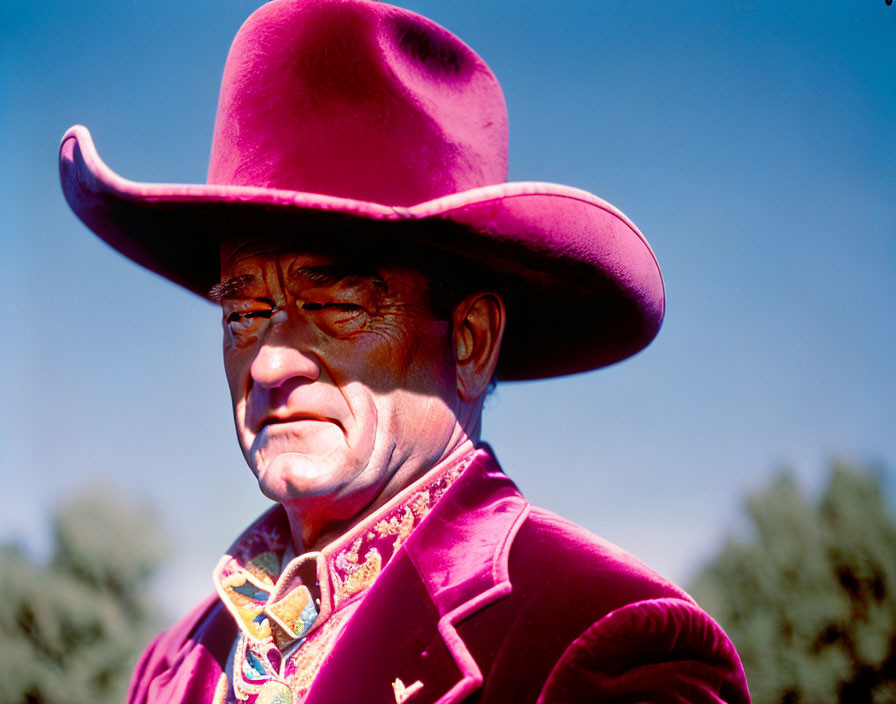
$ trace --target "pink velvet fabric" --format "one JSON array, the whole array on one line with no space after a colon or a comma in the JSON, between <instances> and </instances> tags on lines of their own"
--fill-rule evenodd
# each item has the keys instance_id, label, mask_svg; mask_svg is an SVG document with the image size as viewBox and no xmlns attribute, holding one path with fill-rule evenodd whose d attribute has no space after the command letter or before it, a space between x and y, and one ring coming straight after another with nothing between
<instances>
[{"instance_id":1,"label":"pink velvet fabric","mask_svg":"<svg viewBox=\"0 0 896 704\"><path fill-rule=\"evenodd\" d=\"M395 555L353 615L310 689L308 704L395 703L393 684L397 678L408 687L420 683L405 701L415 704L469 701L484 704L584 702L750 702L745 677L735 650L723 632L686 594L614 546L548 512L530 507L487 452L481 452L469 470L460 478ZM137 668L128 701L132 704L210 702L237 630L230 614L213 598L151 644Z\"/></svg>"}]
</instances>

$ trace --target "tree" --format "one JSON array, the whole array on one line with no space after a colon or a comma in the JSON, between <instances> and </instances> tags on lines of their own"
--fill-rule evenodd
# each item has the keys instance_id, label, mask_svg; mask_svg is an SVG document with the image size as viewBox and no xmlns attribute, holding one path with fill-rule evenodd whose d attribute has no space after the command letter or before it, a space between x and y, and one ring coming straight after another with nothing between
<instances>
[{"instance_id":1,"label":"tree","mask_svg":"<svg viewBox=\"0 0 896 704\"><path fill-rule=\"evenodd\" d=\"M896 702L896 519L884 499L878 479L871 472L841 463L835 466L819 501L806 500L790 474L782 473L769 486L749 498L745 508L753 526L750 539L730 539L717 556L697 575L690 592L725 628L741 655L755 704L880 704Z\"/></svg>"},{"instance_id":2,"label":"tree","mask_svg":"<svg viewBox=\"0 0 896 704\"><path fill-rule=\"evenodd\" d=\"M160 611L147 595L148 581L162 560L163 548L155 523L147 511L130 505L110 493L92 492L65 503L54 518L52 556L44 563L32 560L20 547L6 543L0 549L0 704L63 704L68 703L119 704L124 701L128 681L139 652L161 625Z\"/></svg>"}]
</instances>

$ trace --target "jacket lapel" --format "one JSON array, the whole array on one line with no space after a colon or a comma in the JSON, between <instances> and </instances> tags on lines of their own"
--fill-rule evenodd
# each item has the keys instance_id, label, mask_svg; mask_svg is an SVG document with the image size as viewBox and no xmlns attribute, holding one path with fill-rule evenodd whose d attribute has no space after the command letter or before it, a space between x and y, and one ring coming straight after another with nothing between
<instances>
[{"instance_id":1,"label":"jacket lapel","mask_svg":"<svg viewBox=\"0 0 896 704\"><path fill-rule=\"evenodd\" d=\"M463 700L482 685L482 669L456 630L456 625L510 592L511 588L507 567L508 554L516 532L528 513L529 506L487 450L480 450L473 462L398 551L365 596L312 685L306 704L334 704L338 703L393 704L404 701L410 704L450 704Z\"/></svg>"}]
</instances>

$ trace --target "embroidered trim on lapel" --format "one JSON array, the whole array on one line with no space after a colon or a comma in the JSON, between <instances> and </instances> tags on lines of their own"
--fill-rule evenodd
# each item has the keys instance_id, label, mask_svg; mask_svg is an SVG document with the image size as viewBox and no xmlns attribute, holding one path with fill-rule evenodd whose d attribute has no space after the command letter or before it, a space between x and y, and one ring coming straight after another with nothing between
<instances>
[{"instance_id":1,"label":"embroidered trim on lapel","mask_svg":"<svg viewBox=\"0 0 896 704\"><path fill-rule=\"evenodd\" d=\"M508 559L517 531L529 515L529 505L488 452L479 450L469 466L404 543L359 604L309 690L306 704L349 704L360 701L382 704L394 701L396 678L409 683L402 692L403 704L454 704L482 687L483 671L457 630L460 622L511 592ZM384 625L390 638L403 639L393 647L384 647ZM382 624L383 614L389 614L389 622Z\"/></svg>"}]
</instances>

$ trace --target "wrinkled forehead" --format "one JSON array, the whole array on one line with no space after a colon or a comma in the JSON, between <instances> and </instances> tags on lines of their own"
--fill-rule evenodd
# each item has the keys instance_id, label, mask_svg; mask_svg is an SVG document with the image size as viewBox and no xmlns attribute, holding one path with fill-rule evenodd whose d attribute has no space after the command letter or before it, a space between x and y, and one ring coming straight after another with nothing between
<instances>
[{"instance_id":1,"label":"wrinkled forehead","mask_svg":"<svg viewBox=\"0 0 896 704\"><path fill-rule=\"evenodd\" d=\"M391 243L373 244L370 238L363 238L358 234L322 230L303 233L300 238L293 235L263 232L237 233L222 237L220 247L220 260L222 273L236 262L252 257L274 257L284 254L307 254L347 258L354 258L378 262L382 265L394 265L408 266L409 259L404 255L402 248ZM423 268L414 266L410 268Z\"/></svg>"},{"instance_id":2,"label":"wrinkled forehead","mask_svg":"<svg viewBox=\"0 0 896 704\"><path fill-rule=\"evenodd\" d=\"M337 244L328 244L329 238L323 236L317 241L312 237L306 237L299 241L294 238L263 233L232 235L222 239L220 255L221 269L221 281L225 282L232 277L255 276L261 275L261 268L267 262L277 262L281 268L299 265L305 269L319 267L334 267L346 275L383 278L391 290L406 292L427 285L430 277L421 266L409 264L407 260L393 251L372 249L350 240L337 240Z\"/></svg>"},{"instance_id":3,"label":"wrinkled forehead","mask_svg":"<svg viewBox=\"0 0 896 704\"><path fill-rule=\"evenodd\" d=\"M297 253L307 248L307 245L300 247L296 242L285 237L263 233L237 233L222 238L220 250L220 268L222 276L232 272L240 262L253 258L275 258L288 253Z\"/></svg>"}]
</instances>

